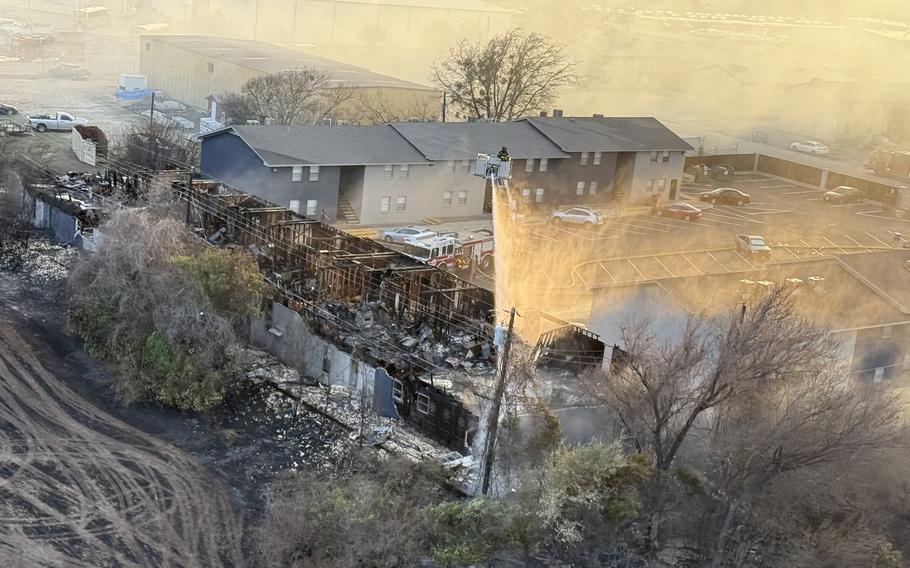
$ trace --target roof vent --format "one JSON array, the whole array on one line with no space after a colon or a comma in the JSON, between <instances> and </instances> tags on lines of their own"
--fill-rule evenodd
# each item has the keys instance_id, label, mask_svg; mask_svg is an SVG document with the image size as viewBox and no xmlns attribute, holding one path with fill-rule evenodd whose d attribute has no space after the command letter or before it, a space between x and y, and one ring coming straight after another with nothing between
<instances>
[{"instance_id":1,"label":"roof vent","mask_svg":"<svg viewBox=\"0 0 910 568\"><path fill-rule=\"evenodd\" d=\"M593 118L602 119L604 118L604 114L596 113L597 114L593 114Z\"/></svg>"},{"instance_id":2,"label":"roof vent","mask_svg":"<svg viewBox=\"0 0 910 568\"><path fill-rule=\"evenodd\" d=\"M540 111L539 116L542 117L546 117L548 116L548 112L546 111Z\"/></svg>"}]
</instances>

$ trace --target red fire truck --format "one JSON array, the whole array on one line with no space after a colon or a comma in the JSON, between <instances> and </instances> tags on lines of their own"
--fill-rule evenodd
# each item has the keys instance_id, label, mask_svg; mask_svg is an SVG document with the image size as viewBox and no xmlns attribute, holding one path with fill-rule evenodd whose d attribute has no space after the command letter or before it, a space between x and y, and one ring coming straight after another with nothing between
<instances>
[{"instance_id":1,"label":"red fire truck","mask_svg":"<svg viewBox=\"0 0 910 568\"><path fill-rule=\"evenodd\" d=\"M904 151L894 151L880 149L872 151L864 167L875 172L876 174L906 180L910 179L910 152Z\"/></svg>"},{"instance_id":2,"label":"red fire truck","mask_svg":"<svg viewBox=\"0 0 910 568\"><path fill-rule=\"evenodd\" d=\"M494 264L494 239L492 231L487 229L474 232L462 241L455 235L442 234L422 239L413 239L405 242L403 252L432 266L450 270L463 270L470 269L472 265L487 270L492 268Z\"/></svg>"}]
</instances>

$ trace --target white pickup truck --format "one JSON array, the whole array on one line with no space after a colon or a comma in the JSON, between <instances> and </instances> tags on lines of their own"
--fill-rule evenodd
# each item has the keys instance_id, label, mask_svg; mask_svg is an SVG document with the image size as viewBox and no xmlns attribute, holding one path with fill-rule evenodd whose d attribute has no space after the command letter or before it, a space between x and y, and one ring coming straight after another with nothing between
<instances>
[{"instance_id":1,"label":"white pickup truck","mask_svg":"<svg viewBox=\"0 0 910 568\"><path fill-rule=\"evenodd\" d=\"M771 249L767 244L763 237L755 235L737 235L735 238L735 246L737 251L742 251L748 253L752 256L758 258L769 258L771 254Z\"/></svg>"},{"instance_id":2,"label":"white pickup truck","mask_svg":"<svg viewBox=\"0 0 910 568\"><path fill-rule=\"evenodd\" d=\"M42 115L27 116L27 121L37 132L44 132L49 130L70 131L76 125L87 125L89 120L82 118L78 118L63 112L57 112L52 114Z\"/></svg>"}]
</instances>

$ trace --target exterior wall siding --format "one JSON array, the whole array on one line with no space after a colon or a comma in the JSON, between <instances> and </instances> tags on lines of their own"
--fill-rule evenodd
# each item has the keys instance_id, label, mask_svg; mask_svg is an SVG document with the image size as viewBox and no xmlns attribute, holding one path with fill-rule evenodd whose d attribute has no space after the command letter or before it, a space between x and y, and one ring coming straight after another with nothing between
<instances>
[{"instance_id":1,"label":"exterior wall siding","mask_svg":"<svg viewBox=\"0 0 910 568\"><path fill-rule=\"evenodd\" d=\"M548 159L547 172L540 172L540 159L535 159L534 172L526 172L527 159L516 159L513 164L511 186L521 193L523 189L530 189L530 196L525 201L527 205L553 207L578 204L611 202L614 196L614 184L616 176L617 153L603 153L599 165L593 165L593 152L590 152L587 165L581 165L581 156L578 152L565 159ZM543 200L537 204L535 197L537 188L544 188ZM577 184L584 181L584 191L582 195L577 194ZM590 191L592 181L597 183L596 193L592 195Z\"/></svg>"},{"instance_id":2,"label":"exterior wall siding","mask_svg":"<svg viewBox=\"0 0 910 568\"><path fill-rule=\"evenodd\" d=\"M432 165L420 164L411 164L408 179L400 179L400 165L395 165L393 180L385 179L385 166L367 166L364 170L363 195L362 204L358 213L361 223L371 225L388 225L418 222L427 217L445 218L483 215L484 181L470 173L461 173L460 164L456 161L456 171L452 174L448 162L436 162ZM405 211L396 211L396 199L402 195L407 198ZM381 212L382 197L390 197L389 212ZM467 203L463 206L458 205L458 193L467 192ZM447 207L444 201L445 192L452 192L452 205Z\"/></svg>"},{"instance_id":3,"label":"exterior wall siding","mask_svg":"<svg viewBox=\"0 0 910 568\"><path fill-rule=\"evenodd\" d=\"M256 195L287 208L292 200L298 200L300 204L300 213L305 214L307 200L317 200L316 215L324 208L331 223L336 219L338 195L341 167L321 167L318 181L312 182L308 180L309 171L307 166L303 166L302 181L297 182L291 181L292 169L287 167L273 169L264 166L261 159L236 135L226 132L220 135L209 137L203 140L201 152L201 171L204 176L216 179L241 191Z\"/></svg>"},{"instance_id":4,"label":"exterior wall siding","mask_svg":"<svg viewBox=\"0 0 910 568\"><path fill-rule=\"evenodd\" d=\"M634 168L628 193L630 203L636 205L645 204L656 195L660 199L664 200L668 199L670 189L673 179L677 180L677 189L681 183L683 172L685 157L683 152L670 152L669 163L664 164L662 160L662 152L658 152L657 163L651 163L651 152L638 152L635 156ZM659 184L661 179L666 179L666 184L663 191L659 191ZM648 190L648 180L654 180L653 189Z\"/></svg>"}]
</instances>

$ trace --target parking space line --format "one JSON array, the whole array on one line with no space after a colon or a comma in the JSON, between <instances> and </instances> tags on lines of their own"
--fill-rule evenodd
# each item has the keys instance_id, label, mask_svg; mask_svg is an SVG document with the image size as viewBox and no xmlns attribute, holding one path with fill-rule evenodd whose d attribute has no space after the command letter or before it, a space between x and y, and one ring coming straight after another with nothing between
<instances>
[{"instance_id":1,"label":"parking space line","mask_svg":"<svg viewBox=\"0 0 910 568\"><path fill-rule=\"evenodd\" d=\"M791 250L791 247L785 245L783 248L792 255L796 258L801 258L800 256Z\"/></svg>"},{"instance_id":2,"label":"parking space line","mask_svg":"<svg viewBox=\"0 0 910 568\"><path fill-rule=\"evenodd\" d=\"M574 269L574 274L582 283L584 287L589 287L588 283L583 277L579 271L575 270Z\"/></svg>"},{"instance_id":3,"label":"parking space line","mask_svg":"<svg viewBox=\"0 0 910 568\"><path fill-rule=\"evenodd\" d=\"M617 280L604 265L600 262L598 262L598 264L603 271L610 277L613 282L617 282Z\"/></svg>"},{"instance_id":4,"label":"parking space line","mask_svg":"<svg viewBox=\"0 0 910 568\"><path fill-rule=\"evenodd\" d=\"M760 186L760 189L776 189L781 188L794 187L790 184L780 184L778 185ZM782 195L788 195L792 193L790 193L782 193Z\"/></svg>"},{"instance_id":5,"label":"parking space line","mask_svg":"<svg viewBox=\"0 0 910 568\"><path fill-rule=\"evenodd\" d=\"M659 258L655 257L654 260L672 277L674 277L674 274L661 262Z\"/></svg>"},{"instance_id":6,"label":"parking space line","mask_svg":"<svg viewBox=\"0 0 910 568\"><path fill-rule=\"evenodd\" d=\"M838 245L828 238L823 236L822 238L829 243L835 248L845 254L848 254L847 251L840 247Z\"/></svg>"},{"instance_id":7,"label":"parking space line","mask_svg":"<svg viewBox=\"0 0 910 568\"><path fill-rule=\"evenodd\" d=\"M630 259L626 259L627 261L635 270L643 280L648 280L648 279L638 268Z\"/></svg>"},{"instance_id":8,"label":"parking space line","mask_svg":"<svg viewBox=\"0 0 910 568\"><path fill-rule=\"evenodd\" d=\"M723 220L712 217L707 217L708 213L703 213L702 219L707 219L712 222L724 224L729 225L738 225L738 223L732 222L728 220ZM726 219L723 216L722 219Z\"/></svg>"},{"instance_id":9,"label":"parking space line","mask_svg":"<svg viewBox=\"0 0 910 568\"><path fill-rule=\"evenodd\" d=\"M853 207L867 205L867 204L860 202L856 203L852 203L844 204L832 205L832 207L840 208L849 207Z\"/></svg>"},{"instance_id":10,"label":"parking space line","mask_svg":"<svg viewBox=\"0 0 910 568\"><path fill-rule=\"evenodd\" d=\"M750 267L755 268L755 265L744 256L740 251L736 250L734 252L747 263Z\"/></svg>"},{"instance_id":11,"label":"parking space line","mask_svg":"<svg viewBox=\"0 0 910 568\"><path fill-rule=\"evenodd\" d=\"M876 237L872 234L868 232L864 233L869 236L878 242L885 246L889 248L893 248L891 246L880 239Z\"/></svg>"},{"instance_id":12,"label":"parking space line","mask_svg":"<svg viewBox=\"0 0 910 568\"><path fill-rule=\"evenodd\" d=\"M712 259L726 272L730 272L730 270L724 265L710 252L706 251L706 254Z\"/></svg>"},{"instance_id":13,"label":"parking space line","mask_svg":"<svg viewBox=\"0 0 910 568\"><path fill-rule=\"evenodd\" d=\"M864 245L863 245L857 241L857 240L846 234L844 236L860 247L866 248L867 252L871 252L871 249L870 249Z\"/></svg>"},{"instance_id":14,"label":"parking space line","mask_svg":"<svg viewBox=\"0 0 910 568\"><path fill-rule=\"evenodd\" d=\"M820 201L824 199L820 197L818 198L813 198L807 199L804 201Z\"/></svg>"},{"instance_id":15,"label":"parking space line","mask_svg":"<svg viewBox=\"0 0 910 568\"><path fill-rule=\"evenodd\" d=\"M690 264L699 274L704 275L705 273L696 265L684 254L679 255Z\"/></svg>"},{"instance_id":16,"label":"parking space line","mask_svg":"<svg viewBox=\"0 0 910 568\"><path fill-rule=\"evenodd\" d=\"M861 215L866 217L884 219L891 221L906 223L910 223L910 220L902 219L891 217L885 217L887 216L869 214L861 212L857 212L856 215Z\"/></svg>"},{"instance_id":17,"label":"parking space line","mask_svg":"<svg viewBox=\"0 0 910 568\"><path fill-rule=\"evenodd\" d=\"M800 191L782 192L781 195L796 195L814 193L818 193L821 191L813 190L802 190Z\"/></svg>"},{"instance_id":18,"label":"parking space line","mask_svg":"<svg viewBox=\"0 0 910 568\"><path fill-rule=\"evenodd\" d=\"M734 211L730 209L717 209L717 211L735 219L746 222L750 222L759 224L763 224L763 222L758 220L749 218L744 216L745 214Z\"/></svg>"},{"instance_id":19,"label":"parking space line","mask_svg":"<svg viewBox=\"0 0 910 568\"><path fill-rule=\"evenodd\" d=\"M806 242L805 240L801 239L800 238L800 242L807 248L811 251L815 251L819 249L817 247L813 247L807 243Z\"/></svg>"}]
</instances>

